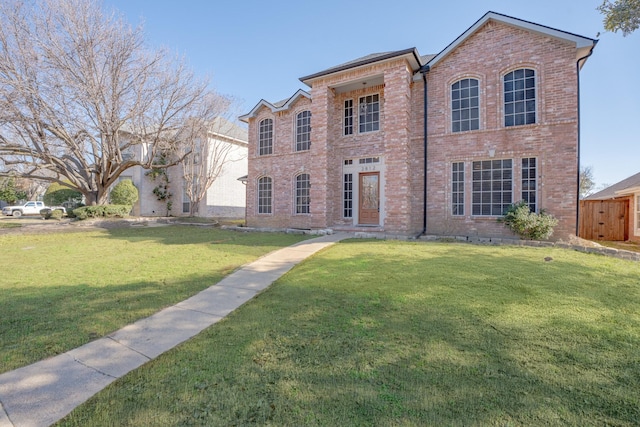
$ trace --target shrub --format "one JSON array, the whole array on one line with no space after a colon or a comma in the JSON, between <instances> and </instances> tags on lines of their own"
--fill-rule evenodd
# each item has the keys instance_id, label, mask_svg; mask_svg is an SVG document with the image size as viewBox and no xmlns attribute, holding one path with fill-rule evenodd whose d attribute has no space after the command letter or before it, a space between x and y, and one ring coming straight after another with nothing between
<instances>
[{"instance_id":1,"label":"shrub","mask_svg":"<svg viewBox=\"0 0 640 427\"><path fill-rule=\"evenodd\" d=\"M76 207L72 208L67 208L66 213L68 218L76 218L74 211L76 209L85 206L81 203L79 203Z\"/></svg>"},{"instance_id":2,"label":"shrub","mask_svg":"<svg viewBox=\"0 0 640 427\"><path fill-rule=\"evenodd\" d=\"M529 207L525 201L520 201L509 206L503 218L498 220L522 238L534 240L541 240L548 239L553 233L553 228L557 225L558 221L556 218L542 210L539 213L531 212Z\"/></svg>"},{"instance_id":3,"label":"shrub","mask_svg":"<svg viewBox=\"0 0 640 427\"><path fill-rule=\"evenodd\" d=\"M40 213L41 217L46 220L51 219L59 220L64 216L65 212L61 209L57 209L53 210L49 208L44 208L46 209L41 209L39 213Z\"/></svg>"},{"instance_id":4,"label":"shrub","mask_svg":"<svg viewBox=\"0 0 640 427\"><path fill-rule=\"evenodd\" d=\"M73 214L77 219L82 220L89 218L102 218L127 217L131 209L131 205L98 205L96 206L84 206L73 210Z\"/></svg>"},{"instance_id":5,"label":"shrub","mask_svg":"<svg viewBox=\"0 0 640 427\"><path fill-rule=\"evenodd\" d=\"M111 192L110 195L111 202L115 205L129 205L130 209L138 199L138 190L130 179L125 179L116 184L116 185Z\"/></svg>"}]
</instances>

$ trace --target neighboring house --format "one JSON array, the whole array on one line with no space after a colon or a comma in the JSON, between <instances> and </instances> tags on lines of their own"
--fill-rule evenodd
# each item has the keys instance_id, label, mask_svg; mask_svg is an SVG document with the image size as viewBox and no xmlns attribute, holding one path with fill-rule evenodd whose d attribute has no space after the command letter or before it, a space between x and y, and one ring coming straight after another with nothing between
<instances>
[{"instance_id":1,"label":"neighboring house","mask_svg":"<svg viewBox=\"0 0 640 427\"><path fill-rule=\"evenodd\" d=\"M640 172L588 197L580 203L580 237L592 240L607 240L624 241L629 240L640 241Z\"/></svg>"},{"instance_id":2,"label":"neighboring house","mask_svg":"<svg viewBox=\"0 0 640 427\"><path fill-rule=\"evenodd\" d=\"M249 124L249 168L247 180L247 226L263 227L371 231L410 236L421 234L476 236L513 236L498 220L510 204L524 199L534 211L546 210L560 220L554 238L562 238L577 234L579 117L578 112L579 72L598 41L490 11L437 55L421 56L415 48L370 55L299 79L310 88L309 92L301 90L285 101L273 103L262 100L241 119Z\"/></svg>"},{"instance_id":3,"label":"neighboring house","mask_svg":"<svg viewBox=\"0 0 640 427\"><path fill-rule=\"evenodd\" d=\"M222 144L230 148L222 171L213 184L208 190L199 207L199 216L204 217L245 218L245 206L246 186L236 178L247 174L247 130L222 118L216 118L212 124L208 135L209 145ZM139 191L139 199L133 208L133 214L140 216L190 216L190 202L185 190L185 183L182 166L178 165L167 169L167 175L169 181L167 190L171 195L171 210L167 210L167 200L160 200L154 192L155 188L164 184L161 176L152 181L147 170L140 167L131 168L119 177L119 181L125 179L131 179ZM198 161L211 163L211 153L201 152L197 157ZM131 155L142 155L142 153L136 153Z\"/></svg>"}]
</instances>

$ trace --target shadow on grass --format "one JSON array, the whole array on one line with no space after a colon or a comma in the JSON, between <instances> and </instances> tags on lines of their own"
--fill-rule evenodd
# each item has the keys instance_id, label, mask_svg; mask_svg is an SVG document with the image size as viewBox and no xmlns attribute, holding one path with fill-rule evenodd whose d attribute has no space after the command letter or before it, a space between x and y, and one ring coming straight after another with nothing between
<instances>
[{"instance_id":1,"label":"shadow on grass","mask_svg":"<svg viewBox=\"0 0 640 427\"><path fill-rule=\"evenodd\" d=\"M56 287L23 287L11 290L10 295L6 293L2 296L2 315L0 319L0 353L2 357L0 373L26 365L69 350L106 335L126 325L148 316L167 306L174 304L218 282L224 276L220 273L205 276L191 277L187 280L171 283L170 293L165 288L168 284L161 282L140 282L96 287L88 284L68 285Z\"/></svg>"},{"instance_id":2,"label":"shadow on grass","mask_svg":"<svg viewBox=\"0 0 640 427\"><path fill-rule=\"evenodd\" d=\"M98 425L109 418L123 424L140 425L147 421L157 425L243 425L248 424L311 425L635 425L640 418L639 319L637 309L640 299L639 271L636 264L566 251L510 248L480 248L463 245L431 246L421 249L405 244L388 244L386 249L347 242L302 264L248 304L202 334L115 383L66 420L62 425ZM551 254L553 262L543 261Z\"/></svg>"},{"instance_id":3,"label":"shadow on grass","mask_svg":"<svg viewBox=\"0 0 640 427\"><path fill-rule=\"evenodd\" d=\"M229 230L222 230L217 228L177 225L156 227L133 227L109 229L107 234L102 235L106 238L126 240L130 242L138 242L151 240L165 245L176 245L210 243L214 245L238 245L250 247L258 247L267 246L282 247L316 236L308 236L279 233L267 233L245 232Z\"/></svg>"},{"instance_id":4,"label":"shadow on grass","mask_svg":"<svg viewBox=\"0 0 640 427\"><path fill-rule=\"evenodd\" d=\"M190 227L171 226L152 228L133 228L73 233L7 236L3 242L19 250L3 253L2 262L13 266L12 270L3 272L0 297L0 372L4 372L74 348L184 299L213 284L240 266L276 249L304 240L306 236L277 234L243 233L214 229L201 230Z\"/></svg>"}]
</instances>

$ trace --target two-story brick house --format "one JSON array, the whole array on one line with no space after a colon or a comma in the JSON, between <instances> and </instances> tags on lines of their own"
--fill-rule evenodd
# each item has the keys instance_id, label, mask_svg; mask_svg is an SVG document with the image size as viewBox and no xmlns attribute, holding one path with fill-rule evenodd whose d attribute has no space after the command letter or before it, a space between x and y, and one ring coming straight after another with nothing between
<instances>
[{"instance_id":1,"label":"two-story brick house","mask_svg":"<svg viewBox=\"0 0 640 427\"><path fill-rule=\"evenodd\" d=\"M431 234L473 236L507 236L511 233L496 221L510 203L525 200L535 212L544 209L559 219L555 237L576 235L579 156L579 71L598 41L492 12L488 13L437 55L421 56L415 48L367 56L300 79L311 91L299 91L286 101L272 103L262 100L241 119L249 123L249 161L246 217L248 226L284 228L327 228L370 231L404 235Z\"/></svg>"}]
</instances>

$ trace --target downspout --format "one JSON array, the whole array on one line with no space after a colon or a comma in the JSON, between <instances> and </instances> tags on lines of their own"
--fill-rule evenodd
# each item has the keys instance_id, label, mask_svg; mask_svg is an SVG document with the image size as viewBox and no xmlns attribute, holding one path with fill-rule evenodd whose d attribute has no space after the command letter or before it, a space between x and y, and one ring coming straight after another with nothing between
<instances>
[{"instance_id":1,"label":"downspout","mask_svg":"<svg viewBox=\"0 0 640 427\"><path fill-rule=\"evenodd\" d=\"M423 117L423 146L424 150L423 169L423 228L421 232L417 237L425 234L427 229L427 168L428 156L427 152L428 144L428 138L427 134L428 128L428 88L426 74L430 71L430 67L426 64L420 71L422 74L424 86L423 97L424 108Z\"/></svg>"},{"instance_id":2,"label":"downspout","mask_svg":"<svg viewBox=\"0 0 640 427\"><path fill-rule=\"evenodd\" d=\"M576 63L577 77L577 114L578 118L577 135L577 199L575 227L575 235L579 236L580 203L580 171L581 163L580 165L581 148L580 111L581 110L580 103L580 63L591 56L598 40L595 40L588 54L578 59Z\"/></svg>"}]
</instances>

